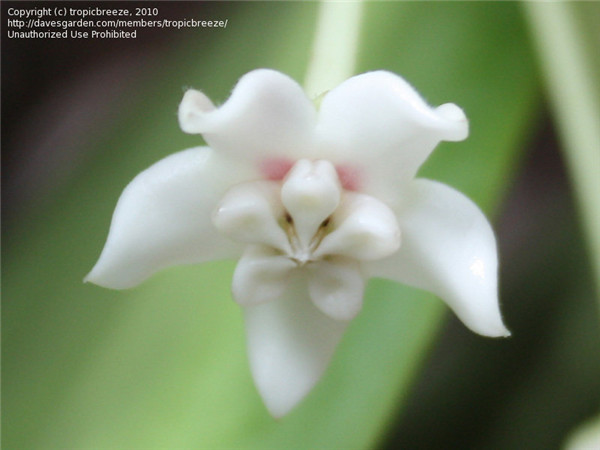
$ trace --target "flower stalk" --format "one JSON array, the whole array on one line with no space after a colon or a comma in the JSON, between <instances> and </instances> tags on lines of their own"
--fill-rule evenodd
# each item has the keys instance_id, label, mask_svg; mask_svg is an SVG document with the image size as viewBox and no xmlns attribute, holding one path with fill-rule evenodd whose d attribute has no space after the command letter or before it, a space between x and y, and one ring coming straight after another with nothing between
<instances>
[{"instance_id":1,"label":"flower stalk","mask_svg":"<svg viewBox=\"0 0 600 450\"><path fill-rule=\"evenodd\" d=\"M354 74L356 64L360 30L363 12L363 4L361 0L344 2L324 1L320 2L316 30L312 49L312 53L306 73L304 86L308 96L314 98L337 85Z\"/></svg>"}]
</instances>

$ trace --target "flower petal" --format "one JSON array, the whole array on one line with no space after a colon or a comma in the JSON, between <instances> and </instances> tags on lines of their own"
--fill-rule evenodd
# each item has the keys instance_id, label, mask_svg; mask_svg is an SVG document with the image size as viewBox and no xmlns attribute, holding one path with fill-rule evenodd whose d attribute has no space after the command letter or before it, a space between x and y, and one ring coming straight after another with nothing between
<instances>
[{"instance_id":1,"label":"flower petal","mask_svg":"<svg viewBox=\"0 0 600 450\"><path fill-rule=\"evenodd\" d=\"M269 164L269 160L280 158L290 158L295 159L305 151L313 134L316 118L316 112L314 106L297 83L286 75L267 69L259 69L248 73L241 78L227 101L220 108L215 108L205 95L192 89L185 94L179 109L179 119L182 130L189 133L201 133L210 147L234 156L262 164Z\"/></svg>"},{"instance_id":2,"label":"flower petal","mask_svg":"<svg viewBox=\"0 0 600 450\"><path fill-rule=\"evenodd\" d=\"M217 229L232 240L242 243L255 244L263 244L277 248L288 254L291 250L286 233L278 221L285 219L285 212L280 200L280 184L272 181L251 181L233 186L219 202L214 211L212 219Z\"/></svg>"},{"instance_id":3,"label":"flower petal","mask_svg":"<svg viewBox=\"0 0 600 450\"><path fill-rule=\"evenodd\" d=\"M337 207L340 201L341 189L336 171L330 162L322 160L314 162L303 159L296 163L286 177L281 188L281 201L293 220L295 230L302 246L308 248L312 239L321 225Z\"/></svg>"},{"instance_id":4,"label":"flower petal","mask_svg":"<svg viewBox=\"0 0 600 450\"><path fill-rule=\"evenodd\" d=\"M334 320L345 321L353 319L362 308L365 279L358 262L349 258L335 257L317 262L306 266L309 272L308 285L310 298L319 309Z\"/></svg>"},{"instance_id":5,"label":"flower petal","mask_svg":"<svg viewBox=\"0 0 600 450\"><path fill-rule=\"evenodd\" d=\"M240 304L246 306L254 305L275 300L281 297L289 284L290 272L298 266L287 257L282 255L271 248L263 246L249 246L238 263L234 273L232 285L232 292L234 300Z\"/></svg>"},{"instance_id":6,"label":"flower petal","mask_svg":"<svg viewBox=\"0 0 600 450\"><path fill-rule=\"evenodd\" d=\"M373 195L388 203L394 201L398 185L407 182L412 179L421 165L440 141L457 141L465 139L468 134L468 123L462 110L454 104L446 104L436 108L431 108L405 80L390 72L376 71L356 76L346 81L325 96L320 106L317 129L317 138L322 152L327 153L320 157L331 159L335 164L357 173L357 183L360 190Z\"/></svg>"},{"instance_id":7,"label":"flower petal","mask_svg":"<svg viewBox=\"0 0 600 450\"><path fill-rule=\"evenodd\" d=\"M122 193L114 212L108 237L100 258L85 280L106 287L121 289L135 286L159 270L176 264L195 263L236 256L241 253L240 247L219 235L210 220L210 214L216 203L231 184L252 176L250 170L204 146L175 153L156 163L135 177Z\"/></svg>"},{"instance_id":8,"label":"flower petal","mask_svg":"<svg viewBox=\"0 0 600 450\"><path fill-rule=\"evenodd\" d=\"M372 275L391 279L433 292L445 301L468 327L479 334L496 337L510 334L504 326L499 308L497 281L497 255L495 238L489 223L477 206L461 193L441 183L420 179L412 185L410 201L406 209L399 213L399 220L403 235L403 242L399 251L391 257L371 263Z\"/></svg>"},{"instance_id":9,"label":"flower petal","mask_svg":"<svg viewBox=\"0 0 600 450\"><path fill-rule=\"evenodd\" d=\"M255 383L270 413L275 417L282 417L301 401L322 376L347 326L347 322L333 320L317 309L309 299L306 287L306 274L301 271L295 271L295 276L282 298L274 301L244 308L250 366Z\"/></svg>"},{"instance_id":10,"label":"flower petal","mask_svg":"<svg viewBox=\"0 0 600 450\"><path fill-rule=\"evenodd\" d=\"M383 258L396 251L400 245L400 231L396 217L392 210L383 203L374 198L367 195L347 192L344 196L341 204L331 217L329 226L333 231L324 237L320 244L313 254L314 258L320 258L326 255L341 255L360 260L371 260Z\"/></svg>"}]
</instances>

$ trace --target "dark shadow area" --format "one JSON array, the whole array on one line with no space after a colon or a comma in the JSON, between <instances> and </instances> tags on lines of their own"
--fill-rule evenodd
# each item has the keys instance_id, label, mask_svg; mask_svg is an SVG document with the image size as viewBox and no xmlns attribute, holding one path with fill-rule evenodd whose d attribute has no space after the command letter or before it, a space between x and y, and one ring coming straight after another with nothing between
<instances>
[{"instance_id":1,"label":"dark shadow area","mask_svg":"<svg viewBox=\"0 0 600 450\"><path fill-rule=\"evenodd\" d=\"M554 131L547 121L532 145L530 154L508 197L496 228L501 258L501 293L502 309L512 336L505 340L492 340L472 334L454 317L450 318L414 388L406 409L402 411L382 448L431 449L435 448L512 449L560 449L569 434L584 421L595 414L600 399L599 364L597 350L600 346L597 305L587 257L572 196Z\"/></svg>"}]
</instances>

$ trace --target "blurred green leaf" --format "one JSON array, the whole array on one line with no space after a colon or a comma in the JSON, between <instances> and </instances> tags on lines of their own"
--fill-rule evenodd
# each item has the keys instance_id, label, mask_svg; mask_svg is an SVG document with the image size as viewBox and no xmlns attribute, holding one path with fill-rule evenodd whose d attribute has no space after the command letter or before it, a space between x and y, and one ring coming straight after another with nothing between
<instances>
[{"instance_id":1,"label":"blurred green leaf","mask_svg":"<svg viewBox=\"0 0 600 450\"><path fill-rule=\"evenodd\" d=\"M547 93L560 134L575 193L578 197L582 222L587 235L590 255L595 269L596 287L600 295L600 202L598 198L600 187L600 69L598 21L600 17L600 4L573 2L539 3L532 2L524 4L538 52L540 63L544 70Z\"/></svg>"},{"instance_id":2,"label":"blurred green leaf","mask_svg":"<svg viewBox=\"0 0 600 450\"><path fill-rule=\"evenodd\" d=\"M301 81L310 51L316 5L311 3L247 2L209 5L231 19L227 30L212 35L187 31L182 46L156 65L156 74L124 103L120 120L107 129L103 141L88 143L96 152L88 167L73 175L73 181L42 207L8 223L4 252L4 448L366 448L378 441L393 410L400 405L438 329L444 310L442 302L416 290L377 280L369 285L364 311L352 325L324 380L298 409L279 422L268 417L252 384L245 355L241 314L228 296L232 263L218 263L167 270L134 290L116 292L80 283L102 249L113 207L121 190L136 173L171 152L199 143L197 139L179 133L174 114L184 86L196 86L222 102L240 75L261 65L278 69ZM471 122L472 135L466 143L442 145L422 170L422 175L444 181L465 192L489 213L497 205L518 162L520 145L534 116L538 88L524 31L515 3L368 3L359 59L359 71L383 68L403 74L433 105L451 101L463 106Z\"/></svg>"},{"instance_id":3,"label":"blurred green leaf","mask_svg":"<svg viewBox=\"0 0 600 450\"><path fill-rule=\"evenodd\" d=\"M414 386L386 448L408 448L412 450L446 448L547 450L560 447L576 425L596 414L600 398L600 361L597 357L600 339L591 271L587 264L584 245L556 143L543 132L510 194L498 228L503 261L501 290L504 316L513 333L511 338L503 341L483 339L469 332L456 318L448 322L432 355Z\"/></svg>"}]
</instances>

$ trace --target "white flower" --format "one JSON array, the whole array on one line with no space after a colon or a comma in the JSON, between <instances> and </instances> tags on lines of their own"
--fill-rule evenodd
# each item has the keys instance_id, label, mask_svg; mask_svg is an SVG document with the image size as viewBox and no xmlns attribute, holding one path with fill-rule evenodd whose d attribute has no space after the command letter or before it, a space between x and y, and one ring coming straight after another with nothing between
<instances>
[{"instance_id":1,"label":"white flower","mask_svg":"<svg viewBox=\"0 0 600 450\"><path fill-rule=\"evenodd\" d=\"M232 284L233 298L243 307L252 375L269 411L275 416L283 416L306 395L322 375L348 323L360 311L367 278L384 277L431 291L443 299L472 331L489 336L508 336L500 315L497 294L497 255L493 231L481 211L462 194L438 182L413 177L439 141L461 141L468 135L468 123L461 109L450 103L432 109L404 79L385 71L371 72L351 78L326 94L317 110L295 81L280 73L264 69L249 72L238 83L228 101L218 108L200 91L187 90L179 108L179 123L186 133L201 133L209 146L189 149L169 156L142 172L126 187L116 207L106 245L98 262L85 280L110 288L132 288L159 270L168 266L239 257Z\"/></svg>"}]
</instances>

